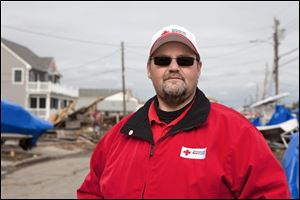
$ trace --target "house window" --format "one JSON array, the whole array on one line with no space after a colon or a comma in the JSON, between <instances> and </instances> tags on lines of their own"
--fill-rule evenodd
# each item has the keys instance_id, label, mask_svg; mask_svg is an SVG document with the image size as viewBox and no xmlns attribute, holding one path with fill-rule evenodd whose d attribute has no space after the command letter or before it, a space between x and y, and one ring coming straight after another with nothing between
<instances>
[{"instance_id":1,"label":"house window","mask_svg":"<svg viewBox=\"0 0 300 200\"><path fill-rule=\"evenodd\" d=\"M46 108L46 98L39 98L39 108Z\"/></svg>"},{"instance_id":2,"label":"house window","mask_svg":"<svg viewBox=\"0 0 300 200\"><path fill-rule=\"evenodd\" d=\"M68 101L66 100L62 101L64 102L64 106L62 107L67 107L68 103Z\"/></svg>"},{"instance_id":3,"label":"house window","mask_svg":"<svg viewBox=\"0 0 300 200\"><path fill-rule=\"evenodd\" d=\"M30 82L34 82L35 81L34 76L35 75L34 71L31 70L29 73L29 80Z\"/></svg>"},{"instance_id":4,"label":"house window","mask_svg":"<svg viewBox=\"0 0 300 200\"><path fill-rule=\"evenodd\" d=\"M60 77L59 76L55 76L54 78L54 82L57 83L61 82L60 81Z\"/></svg>"},{"instance_id":5,"label":"house window","mask_svg":"<svg viewBox=\"0 0 300 200\"><path fill-rule=\"evenodd\" d=\"M15 74L14 77L15 77L14 81L17 82L21 82L22 80L22 71L20 70L15 70Z\"/></svg>"},{"instance_id":6,"label":"house window","mask_svg":"<svg viewBox=\"0 0 300 200\"><path fill-rule=\"evenodd\" d=\"M46 80L47 74L45 73L40 73L40 80L41 82L45 82Z\"/></svg>"},{"instance_id":7,"label":"house window","mask_svg":"<svg viewBox=\"0 0 300 200\"><path fill-rule=\"evenodd\" d=\"M13 83L16 84L23 84L23 69L18 69L14 68L13 71Z\"/></svg>"},{"instance_id":8,"label":"house window","mask_svg":"<svg viewBox=\"0 0 300 200\"><path fill-rule=\"evenodd\" d=\"M53 109L58 109L58 99L54 98L51 98L51 103L50 108Z\"/></svg>"},{"instance_id":9,"label":"house window","mask_svg":"<svg viewBox=\"0 0 300 200\"><path fill-rule=\"evenodd\" d=\"M37 108L37 98L35 97L31 97L30 100L30 108Z\"/></svg>"},{"instance_id":10,"label":"house window","mask_svg":"<svg viewBox=\"0 0 300 200\"><path fill-rule=\"evenodd\" d=\"M63 100L63 98L60 102L61 104L61 108L63 108L67 107L68 100L67 102L67 100Z\"/></svg>"},{"instance_id":11,"label":"house window","mask_svg":"<svg viewBox=\"0 0 300 200\"><path fill-rule=\"evenodd\" d=\"M53 78L54 80L53 75L48 75L48 81L53 82L55 81L53 80Z\"/></svg>"}]
</instances>

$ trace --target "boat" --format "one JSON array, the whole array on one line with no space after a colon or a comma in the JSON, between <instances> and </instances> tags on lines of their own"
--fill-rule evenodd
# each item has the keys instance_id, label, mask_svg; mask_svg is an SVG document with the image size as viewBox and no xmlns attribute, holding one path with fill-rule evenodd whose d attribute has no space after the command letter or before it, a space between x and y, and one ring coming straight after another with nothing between
<instances>
[{"instance_id":1,"label":"boat","mask_svg":"<svg viewBox=\"0 0 300 200\"><path fill-rule=\"evenodd\" d=\"M255 108L263 106L268 105L277 101L283 98L284 97L288 96L291 94L287 92L285 93L283 93L273 96L267 98L262 100L255 103L250 106L251 108Z\"/></svg>"},{"instance_id":2,"label":"boat","mask_svg":"<svg viewBox=\"0 0 300 200\"><path fill-rule=\"evenodd\" d=\"M277 146L278 147L282 147L281 143L282 144L287 148L288 146L288 142L290 138L290 137L293 133L297 132L299 126L298 121L296 118L293 118L286 121L281 122L273 125L266 125L256 126L257 129L262 133L265 138L270 144L273 147Z\"/></svg>"},{"instance_id":3,"label":"boat","mask_svg":"<svg viewBox=\"0 0 300 200\"><path fill-rule=\"evenodd\" d=\"M271 148L287 148L291 135L298 131L299 127L299 123L296 115L294 115L290 109L285 107L284 105L280 105L278 102L280 99L289 95L289 93L284 93L270 97L255 103L250 106L258 116L254 118L250 119L250 120L262 134L268 142Z\"/></svg>"},{"instance_id":4,"label":"boat","mask_svg":"<svg viewBox=\"0 0 300 200\"><path fill-rule=\"evenodd\" d=\"M4 143L5 139L14 138L24 139L20 141L20 146L26 150L31 148L36 145L39 137L49 129L53 129L53 124L34 115L25 109L21 105L5 100L1 100L1 143Z\"/></svg>"}]
</instances>

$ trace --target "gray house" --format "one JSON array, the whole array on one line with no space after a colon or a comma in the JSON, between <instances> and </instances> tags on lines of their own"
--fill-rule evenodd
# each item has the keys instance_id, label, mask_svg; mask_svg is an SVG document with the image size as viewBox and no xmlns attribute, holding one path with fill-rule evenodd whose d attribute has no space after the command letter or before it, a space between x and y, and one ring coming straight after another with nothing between
<instances>
[{"instance_id":1,"label":"gray house","mask_svg":"<svg viewBox=\"0 0 300 200\"><path fill-rule=\"evenodd\" d=\"M8 40L1 38L1 99L5 99L19 104L37 116L47 119L51 113L67 106L70 101L78 100L79 93L77 88L68 87L60 85L60 80L62 76L58 71L53 57L40 57L26 47Z\"/></svg>"}]
</instances>

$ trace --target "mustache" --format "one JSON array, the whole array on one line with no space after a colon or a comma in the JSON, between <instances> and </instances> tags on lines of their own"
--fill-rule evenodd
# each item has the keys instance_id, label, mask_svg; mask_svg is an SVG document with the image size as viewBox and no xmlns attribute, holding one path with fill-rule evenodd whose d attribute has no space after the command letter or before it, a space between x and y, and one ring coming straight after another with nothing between
<instances>
[{"instance_id":1,"label":"mustache","mask_svg":"<svg viewBox=\"0 0 300 200\"><path fill-rule=\"evenodd\" d=\"M169 79L176 78L183 80L184 80L184 78L181 74L177 73L169 73L167 74L163 77L163 79L164 81Z\"/></svg>"}]
</instances>

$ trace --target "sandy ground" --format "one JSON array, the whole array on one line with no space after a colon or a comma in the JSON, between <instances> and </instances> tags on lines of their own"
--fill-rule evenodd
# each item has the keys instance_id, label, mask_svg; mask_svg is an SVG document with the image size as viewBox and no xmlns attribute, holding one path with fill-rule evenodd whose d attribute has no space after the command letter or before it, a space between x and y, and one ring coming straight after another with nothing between
<instances>
[{"instance_id":1,"label":"sandy ground","mask_svg":"<svg viewBox=\"0 0 300 200\"><path fill-rule=\"evenodd\" d=\"M11 198L15 199L19 198L24 199L40 198L38 199L49 198L72 199L76 198L76 191L83 181L88 172L89 168L89 160L91 155L92 154L88 153L84 155L75 155L67 158L47 161L47 162L38 163L30 166L25 167L5 176L5 178L1 180L1 199Z\"/></svg>"}]
</instances>

